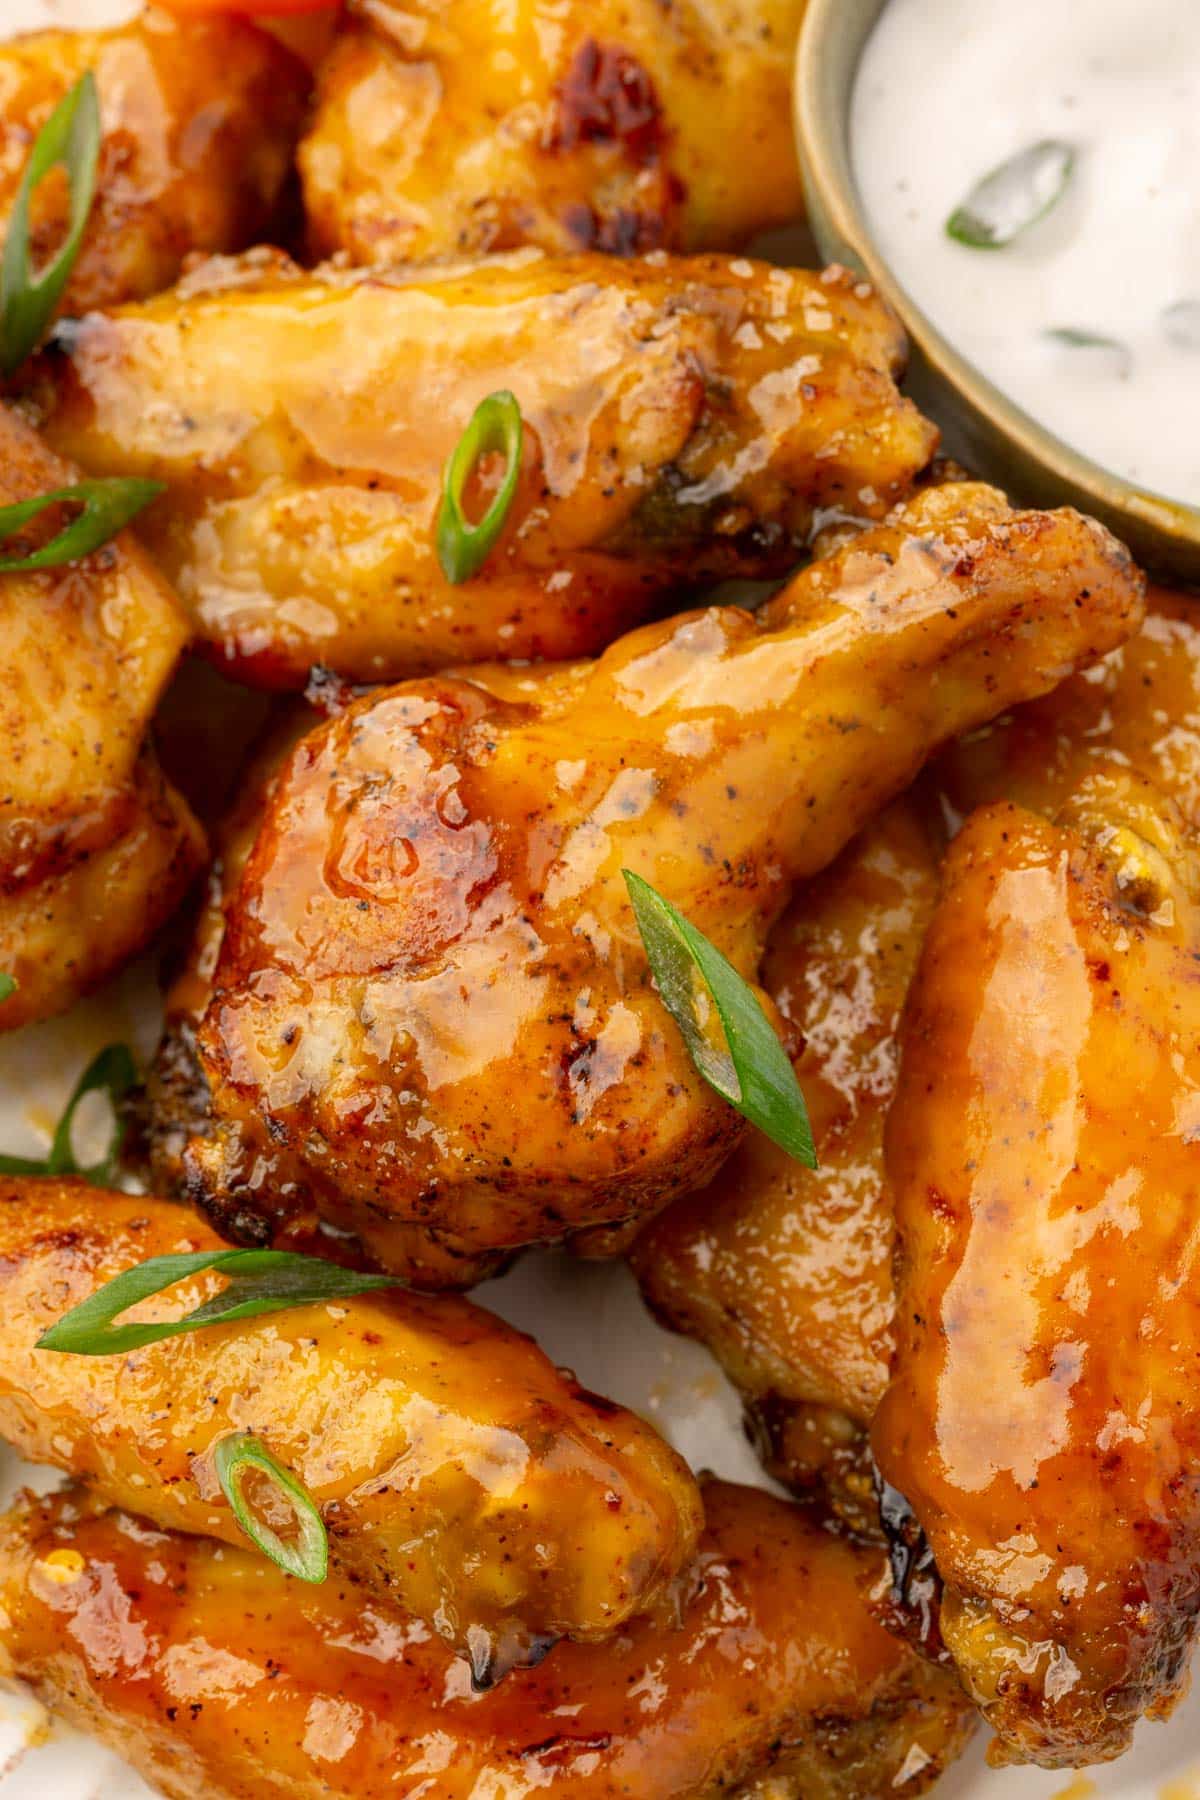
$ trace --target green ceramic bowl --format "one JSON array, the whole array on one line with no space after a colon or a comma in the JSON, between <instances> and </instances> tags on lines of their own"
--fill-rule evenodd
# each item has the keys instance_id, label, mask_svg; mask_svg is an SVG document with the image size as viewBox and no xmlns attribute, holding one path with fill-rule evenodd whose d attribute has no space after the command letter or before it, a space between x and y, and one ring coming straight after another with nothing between
<instances>
[{"instance_id":1,"label":"green ceramic bowl","mask_svg":"<svg viewBox=\"0 0 1200 1800\"><path fill-rule=\"evenodd\" d=\"M810 0L798 48L795 91L795 125L812 229L823 256L865 272L903 320L914 350L909 388L942 427L948 451L1025 502L1050 505L1070 503L1104 521L1151 569L1192 582L1200 582L1200 510L1138 488L1069 447L1009 399L947 341L896 280L872 238L853 177L849 149L850 102L859 60L867 39L888 0Z\"/></svg>"}]
</instances>

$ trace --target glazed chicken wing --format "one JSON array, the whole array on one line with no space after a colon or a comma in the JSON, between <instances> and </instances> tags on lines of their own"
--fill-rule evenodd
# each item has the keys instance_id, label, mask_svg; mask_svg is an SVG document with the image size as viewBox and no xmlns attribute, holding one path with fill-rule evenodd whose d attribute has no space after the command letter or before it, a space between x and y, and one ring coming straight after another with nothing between
<instances>
[{"instance_id":1,"label":"glazed chicken wing","mask_svg":"<svg viewBox=\"0 0 1200 1800\"><path fill-rule=\"evenodd\" d=\"M870 1507L870 1487L860 1474L861 1440L887 1384L892 1345L894 1216L883 1176L883 1126L895 1083L899 1016L935 895L942 843L927 806L914 789L873 821L823 876L803 887L771 935L761 977L799 1047L793 1063L806 1099L820 1162L816 1172L803 1168L762 1134L752 1129L704 1192L679 1199L640 1236L631 1259L645 1298L663 1322L707 1344L749 1404L775 1473L799 1487L820 1477L843 1495L849 1487Z\"/></svg>"},{"instance_id":2,"label":"glazed chicken wing","mask_svg":"<svg viewBox=\"0 0 1200 1800\"><path fill-rule=\"evenodd\" d=\"M70 315L147 296L172 284L189 252L237 251L268 231L288 171L304 105L308 74L273 38L232 16L184 22L151 8L126 27L105 31L44 31L0 43L0 239L34 139L57 103L85 71L92 70L98 88L103 136L93 205L83 243L59 310ZM36 267L56 252L66 231L68 184L57 177L39 184L32 207L31 253Z\"/></svg>"},{"instance_id":3,"label":"glazed chicken wing","mask_svg":"<svg viewBox=\"0 0 1200 1800\"><path fill-rule=\"evenodd\" d=\"M315 662L362 682L392 679L471 659L589 654L656 609L668 589L724 576L785 574L799 559L816 508L843 506L878 517L929 458L937 435L893 385L904 347L899 327L867 287L843 272L814 275L740 262L544 258L532 253L421 272L303 273L278 258L211 267L155 301L63 329L71 356L51 360L55 391L45 395L49 438L95 473L155 474L170 490L143 518L143 532L195 617L202 642L235 676L265 684L303 686ZM510 388L521 406L525 441L519 485L498 544L473 580L452 587L438 564L435 529L444 464L485 395Z\"/></svg>"},{"instance_id":4,"label":"glazed chicken wing","mask_svg":"<svg viewBox=\"0 0 1200 1800\"><path fill-rule=\"evenodd\" d=\"M901 1243L895 1376L874 1423L873 1444L882 1473L915 1509L943 1581L940 1632L967 1686L999 1734L1003 1757L1068 1767L1121 1754L1141 1713L1164 1714L1180 1692L1200 1601L1200 1422L1194 1373L1200 1352L1196 1217L1200 1198L1200 868L1176 807L1120 764L1096 765L1054 823L1003 802L976 812L954 843L904 1020L900 1081L888 1123L887 1157Z\"/></svg>"},{"instance_id":5,"label":"glazed chicken wing","mask_svg":"<svg viewBox=\"0 0 1200 1800\"><path fill-rule=\"evenodd\" d=\"M356 1589L304 1588L259 1558L153 1529L115 1512L98 1516L76 1495L24 1501L0 1528L0 1640L13 1666L53 1708L107 1740L172 1800L475 1800L486 1794L521 1800L711 1800L717 1793L751 1800L763 1771L775 1767L774 1800L882 1800L920 1795L960 1749L971 1727L960 1689L872 1622L859 1589L876 1571L876 1557L832 1536L804 1513L760 1492L712 1483L705 1493L709 1523L696 1569L679 1593L680 1613L637 1624L605 1647L560 1644L536 1669L518 1671L491 1693L472 1693L466 1672L425 1629L383 1615Z\"/></svg>"},{"instance_id":6,"label":"glazed chicken wing","mask_svg":"<svg viewBox=\"0 0 1200 1800\"><path fill-rule=\"evenodd\" d=\"M717 607L629 635L595 663L555 670L482 670L370 694L303 740L280 774L229 916L199 1043L217 1127L187 1150L193 1192L254 1211L306 1197L409 1276L413 1228L468 1257L636 1220L709 1178L740 1137L741 1119L699 1077L652 984L620 870L643 873L750 977L792 883L821 869L939 743L1118 644L1138 622L1142 591L1125 554L1104 531L1074 514L1012 513L993 490L965 485L924 495L893 521L807 571L758 615Z\"/></svg>"},{"instance_id":7,"label":"glazed chicken wing","mask_svg":"<svg viewBox=\"0 0 1200 1800\"><path fill-rule=\"evenodd\" d=\"M684 0L666 9L656 0L519 0L501 10L483 0L381 0L344 28L320 71L314 117L299 154L310 237L318 255L342 250L361 263L480 253L533 244L558 252L733 249L767 227L788 224L801 215L803 203L792 135L790 71L805 0Z\"/></svg>"},{"instance_id":8,"label":"glazed chicken wing","mask_svg":"<svg viewBox=\"0 0 1200 1800\"><path fill-rule=\"evenodd\" d=\"M108 1502L129 1507L158 1524L244 1543L213 1471L213 1448L230 1431L250 1431L302 1480L325 1519L334 1566L366 1595L416 1615L469 1658L480 1685L544 1651L558 1635L599 1639L649 1607L691 1558L701 1521L697 1487L680 1459L640 1419L578 1387L525 1337L466 1301L377 1292L214 1327L116 1356L90 1357L33 1348L42 1331L107 1280L150 1257L227 1247L187 1209L159 1201L98 1192L81 1182L10 1180L0 1188L0 1434L27 1456L85 1477ZM219 1275L199 1274L137 1310L135 1318L178 1318L222 1287Z\"/></svg>"},{"instance_id":9,"label":"glazed chicken wing","mask_svg":"<svg viewBox=\"0 0 1200 1800\"><path fill-rule=\"evenodd\" d=\"M155 707L187 638L186 624L168 587L129 532L79 562L46 571L0 574L0 658L6 673L0 692L0 737L5 771L0 803L0 968L16 977L18 989L0 1007L0 1029L12 1028L63 1009L142 947L183 896L205 853L201 831L181 798L164 779L146 736ZM50 492L78 480L78 472L52 454L14 413L0 409L0 506ZM3 544L4 555L19 554L20 539Z\"/></svg>"}]
</instances>

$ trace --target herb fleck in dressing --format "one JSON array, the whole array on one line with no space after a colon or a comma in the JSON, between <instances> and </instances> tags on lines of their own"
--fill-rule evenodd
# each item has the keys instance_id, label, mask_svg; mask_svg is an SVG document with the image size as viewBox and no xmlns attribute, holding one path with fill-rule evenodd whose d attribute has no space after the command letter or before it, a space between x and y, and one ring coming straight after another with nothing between
<instances>
[{"instance_id":1,"label":"herb fleck in dressing","mask_svg":"<svg viewBox=\"0 0 1200 1800\"><path fill-rule=\"evenodd\" d=\"M876 240L908 292L964 354L1038 420L1097 461L1146 487L1200 506L1200 6L1189 0L1087 0L1018 0L1000 9L993 0L890 0L866 48L854 97L852 143L856 175Z\"/></svg>"}]
</instances>

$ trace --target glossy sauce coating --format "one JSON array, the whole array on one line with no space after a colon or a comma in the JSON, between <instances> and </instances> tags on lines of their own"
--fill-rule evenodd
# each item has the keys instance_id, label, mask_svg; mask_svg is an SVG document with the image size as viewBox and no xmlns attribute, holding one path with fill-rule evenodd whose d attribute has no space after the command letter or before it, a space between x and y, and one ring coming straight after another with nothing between
<instances>
[{"instance_id":1,"label":"glossy sauce coating","mask_svg":"<svg viewBox=\"0 0 1200 1800\"><path fill-rule=\"evenodd\" d=\"M793 1062L808 1106L821 1166L815 1172L803 1168L758 1131L751 1130L705 1192L681 1198L641 1235L632 1259L644 1296L662 1321L708 1345L756 1412L788 1479L801 1484L853 1460L856 1430L869 1424L886 1385L892 1348L894 1214L883 1176L883 1127L895 1084L899 1016L935 895L942 842L916 790L874 819L825 874L802 888L770 936L761 978L799 1047Z\"/></svg>"},{"instance_id":2,"label":"glossy sauce coating","mask_svg":"<svg viewBox=\"0 0 1200 1800\"><path fill-rule=\"evenodd\" d=\"M1000 1735L1002 1757L1068 1767L1121 1754L1141 1713L1163 1714L1181 1691L1200 1598L1200 1519L1195 1476L1200 1437L1195 1394L1200 1332L1194 1268L1200 1179L1200 901L1196 858L1177 810L1137 775L1098 763L1054 823L1004 802L977 811L954 842L904 1019L899 1088L889 1117L886 1152L901 1245L895 1374L871 1434L882 1475L906 1496L927 1536L944 1584L940 1631L970 1691Z\"/></svg>"},{"instance_id":3,"label":"glossy sauce coating","mask_svg":"<svg viewBox=\"0 0 1200 1800\"><path fill-rule=\"evenodd\" d=\"M1200 609L1194 596L1151 585L1143 627L1128 642L1087 672L1068 678L1050 694L1019 709L949 747L935 768L935 780L952 823L983 802L1004 797L1038 810L1053 810L1098 761L1118 760L1140 771L1176 802L1192 830L1200 828Z\"/></svg>"},{"instance_id":4,"label":"glossy sauce coating","mask_svg":"<svg viewBox=\"0 0 1200 1800\"><path fill-rule=\"evenodd\" d=\"M892 1208L883 1162L883 1128L895 1081L899 1016L935 898L942 823L955 830L974 806L1003 796L1051 813L1097 761L1126 761L1151 775L1194 825L1200 821L1200 624L1194 599L1152 586L1142 629L1097 665L947 747L920 784L861 834L826 875L802 888L770 937L763 967L763 984L799 1038L796 1066L814 1122L823 1167L816 1174L800 1170L753 1130L704 1194L682 1198L642 1235L633 1260L645 1297L662 1320L706 1343L751 1405L756 1438L773 1474L801 1488L820 1478L844 1505L864 1493L858 1427L869 1423L886 1384L890 1351Z\"/></svg>"},{"instance_id":5,"label":"glossy sauce coating","mask_svg":"<svg viewBox=\"0 0 1200 1800\"><path fill-rule=\"evenodd\" d=\"M112 1276L152 1256L227 1247L189 1210L162 1201L100 1193L80 1182L9 1180L0 1192L0 1433L28 1457L86 1477L106 1499L164 1525L245 1544L211 1467L213 1446L232 1430L250 1431L304 1483L324 1515L336 1570L359 1587L362 1602L404 1608L469 1658L479 1681L491 1681L562 1634L602 1638L653 1603L691 1558L701 1523L699 1494L685 1466L647 1424L580 1388L526 1337L465 1301L378 1292L223 1325L116 1356L88 1357L34 1349L40 1332ZM203 1273L137 1309L134 1318L177 1318L223 1288L221 1276Z\"/></svg>"},{"instance_id":6,"label":"glossy sauce coating","mask_svg":"<svg viewBox=\"0 0 1200 1800\"><path fill-rule=\"evenodd\" d=\"M805 0L687 0L666 9L653 0L521 0L500 10L486 0L375 0L343 27L319 74L314 117L299 156L311 244L320 256L342 250L361 263L492 252L531 243L556 252L734 249L759 231L795 221L804 209L791 126L791 68Z\"/></svg>"},{"instance_id":7,"label":"glossy sauce coating","mask_svg":"<svg viewBox=\"0 0 1200 1800\"><path fill-rule=\"evenodd\" d=\"M69 1494L18 1508L0 1535L0 1638L16 1670L55 1708L111 1743L173 1800L477 1800L486 1793L510 1800L715 1800L776 1767L775 1800L848 1800L922 1793L965 1742L971 1721L960 1690L873 1623L858 1590L878 1571L877 1557L837 1539L806 1513L756 1491L713 1482L705 1491L709 1523L694 1576L680 1594L681 1617L642 1622L601 1648L560 1643L537 1669L518 1671L489 1694L472 1694L466 1672L424 1628L384 1617L352 1589L306 1589L259 1560L206 1542L157 1532L119 1514L94 1515Z\"/></svg>"},{"instance_id":8,"label":"glossy sauce coating","mask_svg":"<svg viewBox=\"0 0 1200 1800\"><path fill-rule=\"evenodd\" d=\"M12 1028L64 1008L142 946L179 902L204 855L203 835L180 796L165 782L146 739L153 712L187 639L187 625L169 587L128 530L80 562L45 571L0 574L0 649L6 674L0 689L0 752L5 773L0 798L0 968L17 977L18 990L0 1006L0 1029ZM0 408L0 507L75 483L80 472L51 453L15 412ZM61 515L1 544L3 555L28 554L66 522Z\"/></svg>"},{"instance_id":9,"label":"glossy sauce coating","mask_svg":"<svg viewBox=\"0 0 1200 1800\"><path fill-rule=\"evenodd\" d=\"M302 688L314 662L371 683L488 657L563 657L593 652L658 607L667 590L732 575L785 574L797 561L817 507L881 514L929 458L937 435L893 385L903 357L903 334L871 290L842 271L815 275L738 261L544 257L532 252L422 271L302 272L272 253L203 267L169 295L69 328L69 358L46 359L55 391L42 390L50 439L95 472L155 474L170 488L145 518L143 531L195 617L203 646L242 680ZM503 533L480 573L460 587L447 583L435 553L443 467L483 397L502 388L515 393L526 425L521 478ZM495 455L472 486L471 515L502 471Z\"/></svg>"},{"instance_id":10,"label":"glossy sauce coating","mask_svg":"<svg viewBox=\"0 0 1200 1800\"><path fill-rule=\"evenodd\" d=\"M33 141L57 104L86 69L97 79L103 136L93 205L81 250L59 311L71 315L152 294L174 282L188 253L238 250L269 232L291 159L308 83L305 69L276 41L236 16L183 22L151 7L129 25L106 32L44 31L0 43L0 221L8 217ZM31 254L36 268L57 252L68 217L68 184L58 176L39 183L32 210Z\"/></svg>"},{"instance_id":11,"label":"glossy sauce coating","mask_svg":"<svg viewBox=\"0 0 1200 1800\"><path fill-rule=\"evenodd\" d=\"M187 1152L195 1193L261 1206L314 1197L324 1214L360 1235L388 1265L412 1269L391 1228L431 1227L436 1241L469 1257L637 1219L710 1177L738 1139L742 1121L698 1075L651 981L620 870L640 871L753 979L767 932L797 881L820 870L940 743L1120 643L1140 618L1141 584L1112 538L1075 514L1012 513L994 490L969 485L933 491L835 557L813 565L758 614L714 608L630 634L595 663L555 670L483 670L371 694L304 740L281 774L229 916L199 1045L219 1126Z\"/></svg>"}]
</instances>

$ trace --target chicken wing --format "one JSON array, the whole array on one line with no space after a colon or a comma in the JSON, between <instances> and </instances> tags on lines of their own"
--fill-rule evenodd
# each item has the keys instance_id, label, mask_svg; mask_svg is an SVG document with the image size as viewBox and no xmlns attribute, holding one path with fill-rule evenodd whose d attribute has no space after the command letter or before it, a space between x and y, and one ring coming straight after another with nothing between
<instances>
[{"instance_id":1,"label":"chicken wing","mask_svg":"<svg viewBox=\"0 0 1200 1800\"><path fill-rule=\"evenodd\" d=\"M1200 1602L1200 1423L1193 1376L1200 1351L1196 1219L1200 1196L1200 868L1176 807L1120 764L1096 765L1054 823L1003 802L976 812L954 842L904 1020L899 1085L888 1122L887 1159L901 1242L895 1373L872 1430L880 1470L916 1511L943 1582L940 1635L1010 1758L1068 1767L1121 1754L1142 1712L1162 1716L1180 1693Z\"/></svg>"},{"instance_id":2,"label":"chicken wing","mask_svg":"<svg viewBox=\"0 0 1200 1800\"><path fill-rule=\"evenodd\" d=\"M557 252L734 249L759 231L796 220L804 209L791 125L791 71L804 0L686 0L665 10L657 0L522 0L499 11L485 0L382 0L342 30L319 75L314 117L299 156L311 242L320 256L343 250L360 264L481 253L532 244Z\"/></svg>"},{"instance_id":3,"label":"chicken wing","mask_svg":"<svg viewBox=\"0 0 1200 1800\"><path fill-rule=\"evenodd\" d=\"M127 26L109 31L32 33L0 44L0 222L8 217L34 139L57 103L85 71L92 70L98 87L103 133L93 211L59 311L74 314L150 295L174 282L189 252L237 251L267 232L276 210L301 122L309 77L302 64L272 38L232 15L185 22L151 8ZM35 265L56 252L66 229L68 191L65 181L49 178L35 190L30 247Z\"/></svg>"},{"instance_id":4,"label":"chicken wing","mask_svg":"<svg viewBox=\"0 0 1200 1800\"><path fill-rule=\"evenodd\" d=\"M13 1666L53 1708L107 1740L172 1800L477 1800L486 1793L512 1800L710 1800L714 1794L762 1795L755 1780L774 1764L777 1800L850 1800L922 1793L960 1749L971 1727L961 1690L873 1623L858 1589L876 1570L876 1556L835 1538L801 1511L757 1491L712 1483L705 1492L709 1524L695 1573L679 1597L681 1615L638 1623L604 1648L561 1644L534 1670L519 1671L489 1694L472 1693L464 1671L426 1630L382 1615L357 1590L305 1589L260 1559L93 1510L77 1495L24 1501L0 1528L0 1639Z\"/></svg>"},{"instance_id":5,"label":"chicken wing","mask_svg":"<svg viewBox=\"0 0 1200 1800\"><path fill-rule=\"evenodd\" d=\"M94 1358L34 1348L42 1331L113 1276L153 1256L227 1247L192 1212L167 1202L100 1193L81 1182L10 1180L0 1186L0 1434L28 1457L85 1477L108 1502L129 1507L160 1525L245 1542L215 1478L212 1450L232 1430L253 1432L304 1483L324 1516L336 1569L364 1591L425 1621L469 1659L480 1684L541 1653L559 1635L602 1638L651 1605L692 1556L701 1523L699 1493L683 1462L635 1416L581 1389L522 1335L464 1300L375 1293L219 1326L121 1355ZM220 1276L202 1273L137 1311L136 1318L177 1318L222 1288Z\"/></svg>"},{"instance_id":6,"label":"chicken wing","mask_svg":"<svg viewBox=\"0 0 1200 1800\"><path fill-rule=\"evenodd\" d=\"M992 489L968 486L923 495L891 523L808 570L758 615L716 607L629 635L595 663L551 670L485 670L370 694L303 740L280 775L228 919L198 1046L218 1122L186 1152L194 1194L259 1210L305 1197L406 1273L413 1227L468 1257L629 1221L704 1183L737 1142L742 1121L699 1077L652 984L621 876L623 865L640 871L752 978L767 931L796 881L819 870L942 741L1118 644L1139 620L1141 584L1114 539L1076 514L1012 513Z\"/></svg>"},{"instance_id":7,"label":"chicken wing","mask_svg":"<svg viewBox=\"0 0 1200 1800\"><path fill-rule=\"evenodd\" d=\"M141 948L178 903L204 857L203 835L180 796L165 782L146 737L154 709L187 638L187 626L168 587L129 532L79 562L33 573L0 573L0 662L7 673L0 694L0 734L6 773L0 803L0 968L16 977L18 989L0 1007L0 1029L11 1028L63 1009ZM0 408L0 505L54 491L78 479L78 472L52 454L14 413Z\"/></svg>"},{"instance_id":8,"label":"chicken wing","mask_svg":"<svg viewBox=\"0 0 1200 1800\"><path fill-rule=\"evenodd\" d=\"M63 329L70 356L48 359L54 391L43 393L49 438L95 473L154 473L170 490L144 517L144 534L195 617L203 644L239 678L302 687L315 662L362 681L393 679L471 659L577 655L598 650L656 608L669 588L727 576L785 574L798 560L816 509L837 505L879 516L929 458L937 435L893 385L904 345L898 326L866 285L839 270L816 276L741 262L547 258L528 253L434 270L304 274L278 257L211 266L160 299ZM498 544L475 579L455 587L442 575L434 540L444 464L484 395L511 388L523 410L525 445L518 489Z\"/></svg>"},{"instance_id":9,"label":"chicken wing","mask_svg":"<svg viewBox=\"0 0 1200 1800\"><path fill-rule=\"evenodd\" d=\"M869 1508L870 1490L861 1473L861 1440L886 1386L892 1347L894 1214L883 1176L883 1126L896 1078L896 1036L902 1004L936 895L942 837L915 790L874 820L823 877L804 886L770 937L761 977L799 1047L794 1064L809 1110L821 1167L806 1171L762 1134L751 1130L705 1192L680 1198L639 1237L632 1259L644 1296L663 1322L707 1344L748 1402L774 1472L798 1487L820 1479L845 1498L856 1493Z\"/></svg>"}]
</instances>

